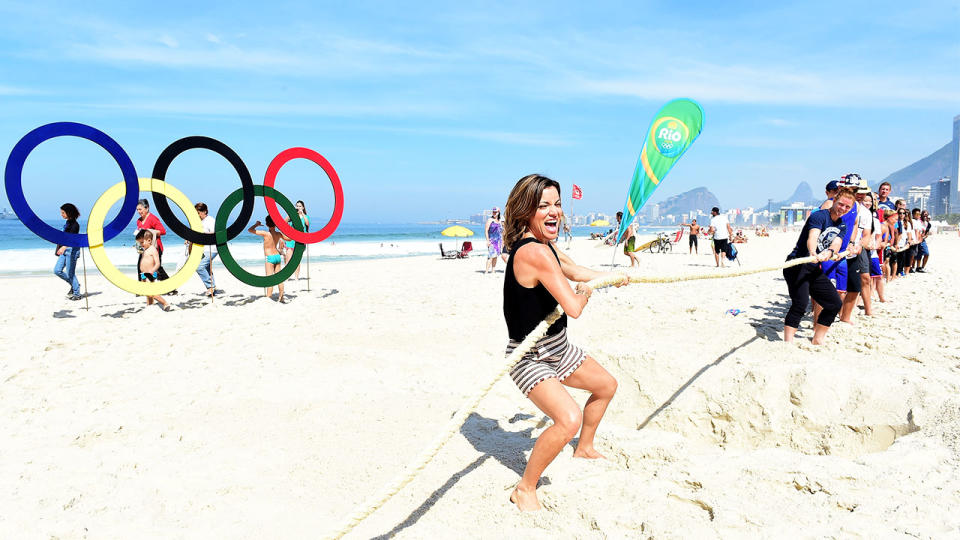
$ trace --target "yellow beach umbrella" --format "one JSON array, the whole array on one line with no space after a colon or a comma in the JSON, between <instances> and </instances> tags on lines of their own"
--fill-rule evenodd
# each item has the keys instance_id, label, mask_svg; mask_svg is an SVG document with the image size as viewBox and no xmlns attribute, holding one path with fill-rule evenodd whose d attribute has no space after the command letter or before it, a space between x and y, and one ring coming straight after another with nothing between
<instances>
[{"instance_id":1,"label":"yellow beach umbrella","mask_svg":"<svg viewBox=\"0 0 960 540\"><path fill-rule=\"evenodd\" d=\"M609 221L603 219L599 219L590 223L590 226L601 227L606 227L610 225Z\"/></svg>"},{"instance_id":2,"label":"yellow beach umbrella","mask_svg":"<svg viewBox=\"0 0 960 540\"><path fill-rule=\"evenodd\" d=\"M451 237L469 237L474 235L474 232L471 230L459 225L455 225L445 229L441 231L441 235Z\"/></svg>"}]
</instances>

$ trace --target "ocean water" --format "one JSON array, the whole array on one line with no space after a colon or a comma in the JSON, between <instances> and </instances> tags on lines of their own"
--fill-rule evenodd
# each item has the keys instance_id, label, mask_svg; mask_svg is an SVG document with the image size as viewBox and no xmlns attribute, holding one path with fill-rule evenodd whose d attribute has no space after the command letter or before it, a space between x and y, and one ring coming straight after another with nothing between
<instances>
[{"instance_id":1,"label":"ocean water","mask_svg":"<svg viewBox=\"0 0 960 540\"><path fill-rule=\"evenodd\" d=\"M475 233L473 237L459 238L444 237L440 233L449 224L435 224L417 223L409 224L341 223L332 236L322 242L309 245L309 261L320 263L328 261L431 255L439 255L439 243L443 243L445 249L459 248L463 241L472 241L474 249L471 256L486 257L486 247L482 225L466 225ZM56 260L54 244L42 239L17 220L0 220L0 275L31 275L51 272ZM119 236L105 243L108 258L120 269L133 271L137 258L134 247L135 222L131 219L131 223ZM244 232L228 243L231 254L243 265L261 265L263 261L262 243L260 237ZM163 237L164 249L164 268L172 268L182 263L186 257L182 239L169 232ZM571 233L577 238L589 237L591 233L605 232L610 228L574 227ZM640 235L652 234L665 228L640 228ZM57 229L62 229L63 219L46 221ZM80 219L81 231L86 231L86 222ZM93 265L87 253L88 268Z\"/></svg>"}]
</instances>

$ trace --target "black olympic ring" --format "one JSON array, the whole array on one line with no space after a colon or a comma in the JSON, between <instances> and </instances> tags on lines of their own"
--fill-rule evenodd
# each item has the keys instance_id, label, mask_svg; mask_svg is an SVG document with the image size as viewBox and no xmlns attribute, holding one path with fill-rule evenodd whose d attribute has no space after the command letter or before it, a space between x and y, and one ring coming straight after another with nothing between
<instances>
[{"instance_id":1,"label":"black olympic ring","mask_svg":"<svg viewBox=\"0 0 960 540\"><path fill-rule=\"evenodd\" d=\"M171 143L158 157L153 169L152 178L164 181L169 166L178 155L190 149L201 148L210 150L224 157L234 168L240 177L243 196L241 209L236 221L226 228L226 242L242 233L252 216L255 202L254 184L248 169L238 154L227 145L215 139L203 136L189 136ZM218 242L216 233L203 233L195 231L182 223L172 211L166 197L161 193L153 191L153 198L158 215L167 226L180 237L195 244L208 245L215 245L224 241Z\"/></svg>"}]
</instances>

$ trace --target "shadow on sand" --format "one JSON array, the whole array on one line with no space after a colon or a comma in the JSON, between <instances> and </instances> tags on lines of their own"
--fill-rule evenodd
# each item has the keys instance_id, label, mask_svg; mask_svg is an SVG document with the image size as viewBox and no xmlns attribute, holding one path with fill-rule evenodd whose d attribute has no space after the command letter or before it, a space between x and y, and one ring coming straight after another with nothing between
<instances>
[{"instance_id":1,"label":"shadow on sand","mask_svg":"<svg viewBox=\"0 0 960 540\"><path fill-rule=\"evenodd\" d=\"M754 336L742 343L732 348L728 351L720 356L714 361L705 365L692 376L682 385L662 404L645 419L637 428L639 430L644 429L649 423L652 420L668 407L692 384L704 373L711 368L718 365L739 349L748 345L761 337L759 334Z\"/></svg>"},{"instance_id":2,"label":"shadow on sand","mask_svg":"<svg viewBox=\"0 0 960 540\"><path fill-rule=\"evenodd\" d=\"M479 467L491 457L521 477L527 462L523 453L531 450L535 442L531 435L535 427L531 427L518 432L503 430L497 420L484 417L476 413L471 413L460 429L461 433L482 455L449 478L401 522L388 532L375 537L378 540L391 538L404 529L413 525L443 497L459 480ZM531 415L517 414L508 422L513 423L518 421L533 418ZM538 485L550 485L549 479L544 475ZM510 504L506 492L503 497L505 504Z\"/></svg>"}]
</instances>

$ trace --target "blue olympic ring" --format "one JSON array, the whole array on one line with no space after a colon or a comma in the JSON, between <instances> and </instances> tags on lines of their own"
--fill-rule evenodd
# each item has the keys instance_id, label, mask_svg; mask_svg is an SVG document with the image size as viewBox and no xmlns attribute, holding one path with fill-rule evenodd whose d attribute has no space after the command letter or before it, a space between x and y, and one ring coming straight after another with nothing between
<instances>
[{"instance_id":1,"label":"blue olympic ring","mask_svg":"<svg viewBox=\"0 0 960 540\"><path fill-rule=\"evenodd\" d=\"M57 122L38 127L27 134L16 144L11 153L5 169L5 186L8 198L12 208L25 226L42 238L59 245L71 247L89 247L88 236L82 233L66 233L47 224L40 219L26 201L22 185L22 171L27 157L39 144L53 138L61 136L73 136L86 139L99 145L111 155L120 167L125 185L125 193L122 205L116 217L103 230L104 241L114 238L122 232L136 212L139 193L138 177L132 161L120 145L106 134L90 126L71 122Z\"/></svg>"}]
</instances>

